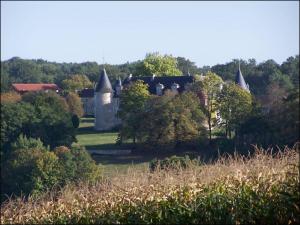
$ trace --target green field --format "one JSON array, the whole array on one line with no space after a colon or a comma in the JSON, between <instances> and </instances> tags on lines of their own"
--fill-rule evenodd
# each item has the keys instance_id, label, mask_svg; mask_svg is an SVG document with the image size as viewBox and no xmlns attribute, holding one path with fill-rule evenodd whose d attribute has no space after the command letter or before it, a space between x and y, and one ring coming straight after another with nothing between
<instances>
[{"instance_id":1,"label":"green field","mask_svg":"<svg viewBox=\"0 0 300 225\"><path fill-rule=\"evenodd\" d=\"M81 120L78 134L76 138L77 138L79 144L86 147L86 149L90 150L111 149L115 149L119 147L115 145L115 142L117 137L117 133L115 132L100 132L94 131L93 127L94 125L94 118L82 118Z\"/></svg>"},{"instance_id":2,"label":"green field","mask_svg":"<svg viewBox=\"0 0 300 225\"><path fill-rule=\"evenodd\" d=\"M184 155L192 152L182 152L178 153L172 152L162 152L158 154L153 152L136 152L128 155L106 155L92 154L93 159L98 163L102 165L104 169L104 173L108 175L114 175L127 172L128 169L141 170L147 170L149 161L155 158L161 159L175 154L178 155ZM78 133L76 137L80 145L85 147L88 150L107 150L107 151L115 149L131 149L131 143L127 143L120 146L115 144L118 133L116 132L99 132L94 130L94 118L81 118L80 126Z\"/></svg>"},{"instance_id":3,"label":"green field","mask_svg":"<svg viewBox=\"0 0 300 225\"><path fill-rule=\"evenodd\" d=\"M107 150L107 151L115 149L130 149L130 144L120 146L115 144L118 133L116 132L99 132L94 130L94 118L82 118L80 124L78 133L76 137L78 142L81 146L85 146L86 150ZM139 169L143 170L148 168L148 161L152 159L152 156L150 159L142 155L133 154L127 155L104 155L92 154L93 159L97 162L103 165L104 173L107 175L111 175L115 174L124 173L129 169Z\"/></svg>"}]
</instances>

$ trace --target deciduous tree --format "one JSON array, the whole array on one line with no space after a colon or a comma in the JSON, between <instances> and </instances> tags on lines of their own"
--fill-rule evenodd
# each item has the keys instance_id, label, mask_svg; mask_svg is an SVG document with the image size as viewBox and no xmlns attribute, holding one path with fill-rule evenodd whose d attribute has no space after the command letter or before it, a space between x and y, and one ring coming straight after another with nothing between
<instances>
[{"instance_id":1,"label":"deciduous tree","mask_svg":"<svg viewBox=\"0 0 300 225\"><path fill-rule=\"evenodd\" d=\"M91 82L86 75L75 74L77 75L73 75L69 78L62 81L62 86L64 90L75 92L76 91L81 90L85 88L92 88L93 86Z\"/></svg>"},{"instance_id":2,"label":"deciduous tree","mask_svg":"<svg viewBox=\"0 0 300 225\"><path fill-rule=\"evenodd\" d=\"M252 98L250 93L244 90L237 85L233 83L228 83L223 85L223 87L217 99L219 106L221 117L224 122L225 127L226 131L226 137L228 134L231 139L231 133L233 130L237 132L237 127L244 122L246 118L250 115L252 107Z\"/></svg>"},{"instance_id":3,"label":"deciduous tree","mask_svg":"<svg viewBox=\"0 0 300 225\"><path fill-rule=\"evenodd\" d=\"M177 62L176 58L175 58L170 55L165 55L163 56L156 52L157 53L148 53L145 58L139 66L140 67L138 71L140 74L138 75L147 76L151 76L154 74L158 76L174 76L181 75L182 73L177 67Z\"/></svg>"},{"instance_id":4,"label":"deciduous tree","mask_svg":"<svg viewBox=\"0 0 300 225\"><path fill-rule=\"evenodd\" d=\"M122 121L122 127L120 133L121 139L133 138L134 143L136 142L136 138L139 126L143 125L142 124L140 115L143 110L145 103L150 96L147 85L143 83L143 81L138 80L123 90L120 97L120 105L119 109L118 114Z\"/></svg>"}]
</instances>

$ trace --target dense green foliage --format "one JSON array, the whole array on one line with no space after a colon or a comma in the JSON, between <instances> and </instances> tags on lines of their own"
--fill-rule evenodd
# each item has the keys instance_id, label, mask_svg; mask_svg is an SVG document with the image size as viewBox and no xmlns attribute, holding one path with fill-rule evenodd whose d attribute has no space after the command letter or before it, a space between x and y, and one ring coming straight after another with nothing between
<instances>
[{"instance_id":1,"label":"dense green foliage","mask_svg":"<svg viewBox=\"0 0 300 225\"><path fill-rule=\"evenodd\" d=\"M167 149L180 148L187 145L191 146L196 145L200 139L206 136L206 132L203 124L204 122L204 115L200 108L199 100L196 95L190 92L183 93L179 95L175 95L171 92L161 96L152 96L146 103L144 110L141 114L141 118L143 119L143 126L140 126L138 132L138 139L144 148L156 149Z\"/></svg>"},{"instance_id":2,"label":"dense green foliage","mask_svg":"<svg viewBox=\"0 0 300 225\"><path fill-rule=\"evenodd\" d=\"M86 75L82 75L77 74L73 75L69 78L66 79L62 81L62 87L65 91L69 91L74 92L78 90L81 90L85 88L92 88L93 86L91 82L87 76Z\"/></svg>"},{"instance_id":3,"label":"dense green foliage","mask_svg":"<svg viewBox=\"0 0 300 225\"><path fill-rule=\"evenodd\" d=\"M5 155L1 162L2 166L1 177L1 186L2 190L1 197L5 194L9 195L13 194L19 196L20 194L37 196L46 191L55 187L60 187L70 182L77 182L82 181L91 182L95 182L101 178L101 173L100 169L91 158L84 148L78 147L73 147L70 149L64 146L57 147L53 152L43 146L43 143L38 139L26 138L26 136L21 135L12 146L11 151Z\"/></svg>"},{"instance_id":4,"label":"dense green foliage","mask_svg":"<svg viewBox=\"0 0 300 225\"><path fill-rule=\"evenodd\" d=\"M219 107L218 107L221 115L222 121L221 125L225 127L225 136L229 135L229 138L231 138L231 132L234 131L237 136L237 131L239 126L248 118L251 112L252 108L252 99L251 94L244 90L234 83L229 83L225 84L220 92L217 100Z\"/></svg>"},{"instance_id":5,"label":"dense green foliage","mask_svg":"<svg viewBox=\"0 0 300 225\"><path fill-rule=\"evenodd\" d=\"M215 127L217 123L217 117L213 115L217 112L218 108L217 99L219 95L223 81L222 80L218 75L209 71L205 75L205 77L201 80L197 81L193 84L191 88L195 93L200 93L198 92L202 91L206 97L206 104L204 104L203 109L206 115L207 119L208 126L209 132L209 138L211 141L212 135L212 131L213 127Z\"/></svg>"},{"instance_id":6,"label":"dense green foliage","mask_svg":"<svg viewBox=\"0 0 300 225\"><path fill-rule=\"evenodd\" d=\"M177 62L176 58L175 58L170 55L166 55L162 56L158 52L154 53L151 53L147 54L145 58L138 67L137 70L138 74L136 75L145 76L151 76L155 74L157 76L172 76L181 75L182 73L177 67Z\"/></svg>"},{"instance_id":7,"label":"dense green foliage","mask_svg":"<svg viewBox=\"0 0 300 225\"><path fill-rule=\"evenodd\" d=\"M274 97L275 101L274 100L268 105L263 107L256 103L253 108L251 113L247 119L239 125L239 130L240 136L238 141L247 144L255 143L263 146L274 145L291 145L299 140L299 90L294 90L284 97L282 96L278 98Z\"/></svg>"},{"instance_id":8,"label":"dense green foliage","mask_svg":"<svg viewBox=\"0 0 300 225\"><path fill-rule=\"evenodd\" d=\"M17 103L1 104L1 151L8 151L11 143L15 142L18 136L22 133L28 137L39 138L41 139L45 146L50 145L51 148L62 145L70 146L75 140L75 129L73 126L71 119L72 115L68 110L68 105L64 99L55 93L32 92L22 96L22 101Z\"/></svg>"},{"instance_id":9,"label":"dense green foliage","mask_svg":"<svg viewBox=\"0 0 300 225\"><path fill-rule=\"evenodd\" d=\"M122 126L120 132L120 141L132 138L135 144L139 128L143 124L139 122L142 120L141 114L144 110L145 104L150 95L148 89L147 85L143 83L143 81L138 80L138 81L129 86L122 91L120 98L120 104L118 114L122 121Z\"/></svg>"}]
</instances>

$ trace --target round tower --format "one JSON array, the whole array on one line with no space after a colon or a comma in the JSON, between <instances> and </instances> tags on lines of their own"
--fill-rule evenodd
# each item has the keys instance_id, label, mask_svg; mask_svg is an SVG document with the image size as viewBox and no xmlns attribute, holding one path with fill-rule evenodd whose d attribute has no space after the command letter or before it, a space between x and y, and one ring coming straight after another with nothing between
<instances>
[{"instance_id":1,"label":"round tower","mask_svg":"<svg viewBox=\"0 0 300 225\"><path fill-rule=\"evenodd\" d=\"M100 131L109 130L113 128L114 126L114 117L112 100L113 96L113 90L105 69L104 68L101 72L100 78L95 88L95 118L94 129Z\"/></svg>"}]
</instances>

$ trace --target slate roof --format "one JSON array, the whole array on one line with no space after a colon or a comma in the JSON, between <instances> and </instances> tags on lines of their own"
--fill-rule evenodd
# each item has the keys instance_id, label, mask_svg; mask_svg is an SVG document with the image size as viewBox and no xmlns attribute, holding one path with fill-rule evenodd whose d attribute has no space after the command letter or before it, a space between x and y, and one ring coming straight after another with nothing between
<instances>
[{"instance_id":1,"label":"slate roof","mask_svg":"<svg viewBox=\"0 0 300 225\"><path fill-rule=\"evenodd\" d=\"M79 97L84 98L90 98L94 97L94 89L92 88L86 88L78 92Z\"/></svg>"},{"instance_id":2,"label":"slate roof","mask_svg":"<svg viewBox=\"0 0 300 225\"><path fill-rule=\"evenodd\" d=\"M105 68L103 68L103 71L102 69L101 74L98 82L95 89L95 92L110 93L113 91L112 87L106 72Z\"/></svg>"},{"instance_id":3,"label":"slate roof","mask_svg":"<svg viewBox=\"0 0 300 225\"><path fill-rule=\"evenodd\" d=\"M138 80L142 80L145 83L149 85L149 89L148 89L151 94L156 94L156 84L160 83L160 84L164 85L164 90L169 89L171 89L171 86L175 83L177 83L179 86L178 91L179 93L183 91L184 91L184 86L188 83L193 83L194 81L194 77L192 76L165 76L161 77L145 76L143 77L131 77L130 79L126 78L123 82L123 84L124 86L130 83Z\"/></svg>"},{"instance_id":4,"label":"slate roof","mask_svg":"<svg viewBox=\"0 0 300 225\"><path fill-rule=\"evenodd\" d=\"M236 74L235 81L235 83L239 85L242 89L249 91L248 87L245 81L240 68L240 64L239 67L239 68Z\"/></svg>"},{"instance_id":5,"label":"slate roof","mask_svg":"<svg viewBox=\"0 0 300 225\"><path fill-rule=\"evenodd\" d=\"M12 85L15 91L22 93L30 91L34 91L49 90L58 91L62 90L55 84L51 83L46 84L48 83L14 83Z\"/></svg>"},{"instance_id":6,"label":"slate roof","mask_svg":"<svg viewBox=\"0 0 300 225\"><path fill-rule=\"evenodd\" d=\"M175 83L179 85L178 92L180 93L184 90L184 86L188 83L193 83L194 81L194 77L189 75L185 76L174 76L154 77L150 76L136 77L130 76L132 77L128 77L122 82L120 78L115 82L114 88L110 91L114 90L114 97L118 97L116 94L116 90L115 90L117 85L124 86L128 85L129 84L138 80L142 80L145 83L149 85L149 89L148 89L151 94L156 94L156 85L160 83L164 86L164 91L168 89L171 89L171 86ZM86 88L79 92L79 96L83 98L94 97L94 89ZM101 76L95 90L97 90L97 87L101 89L101 87L105 89L105 85L101 84L102 80L101 81L102 73ZM107 79L109 83L110 89L111 87L108 77L107 78ZM104 82L106 82L105 79ZM98 84L100 83L101 85Z\"/></svg>"}]
</instances>

